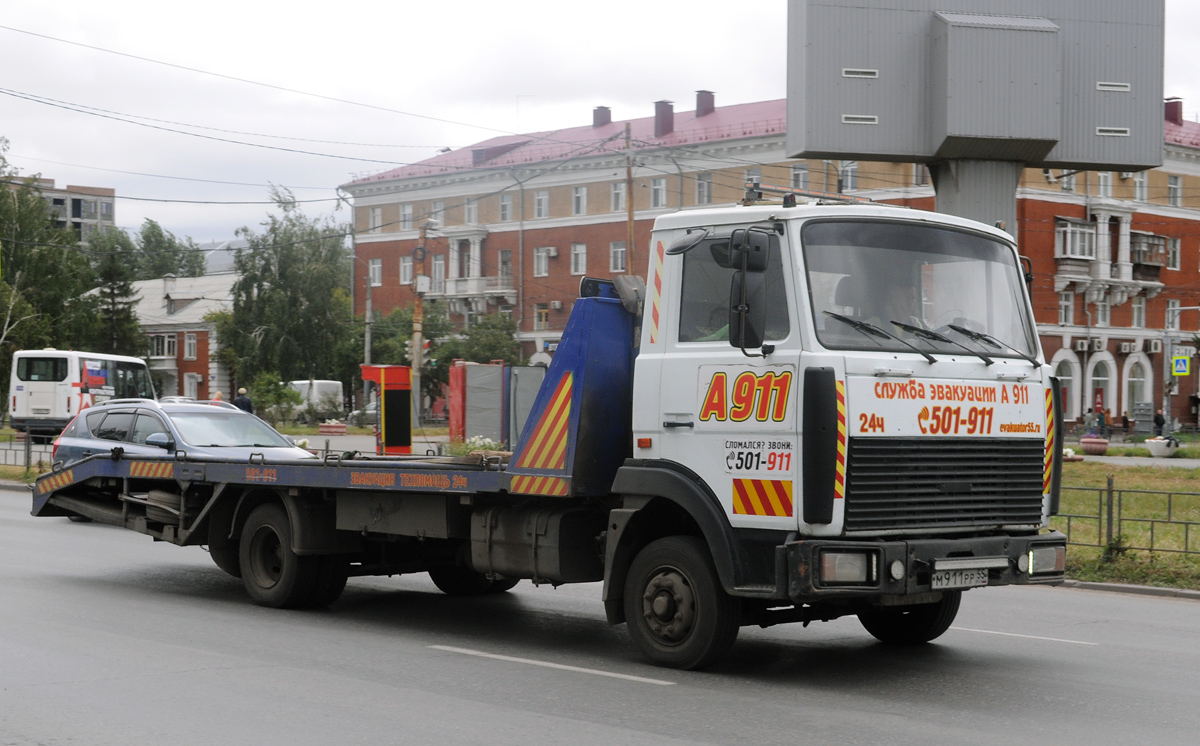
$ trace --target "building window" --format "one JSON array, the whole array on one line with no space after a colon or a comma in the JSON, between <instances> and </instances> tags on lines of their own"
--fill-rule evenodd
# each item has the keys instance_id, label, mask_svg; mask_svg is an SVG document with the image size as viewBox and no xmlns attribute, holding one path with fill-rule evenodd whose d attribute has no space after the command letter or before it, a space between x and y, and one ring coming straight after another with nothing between
<instances>
[{"instance_id":1,"label":"building window","mask_svg":"<svg viewBox=\"0 0 1200 746\"><path fill-rule=\"evenodd\" d=\"M1075 388L1075 383L1073 375L1073 370L1069 362L1062 360L1057 366L1055 370L1055 374L1059 379L1060 385L1062 389L1062 396L1064 417L1069 420L1073 420L1076 416L1074 412L1075 402L1073 395Z\"/></svg>"},{"instance_id":2,"label":"building window","mask_svg":"<svg viewBox=\"0 0 1200 746\"><path fill-rule=\"evenodd\" d=\"M1166 242L1167 248L1167 269L1176 270L1180 270L1181 252L1181 239L1177 238L1168 238Z\"/></svg>"},{"instance_id":3,"label":"building window","mask_svg":"<svg viewBox=\"0 0 1200 746\"><path fill-rule=\"evenodd\" d=\"M620 241L610 243L610 272L617 273L626 272L626 242Z\"/></svg>"},{"instance_id":4,"label":"building window","mask_svg":"<svg viewBox=\"0 0 1200 746\"><path fill-rule=\"evenodd\" d=\"M587 249L586 244L578 243L573 243L571 246L571 263L570 270L572 275L582 275L586 274L587 268Z\"/></svg>"},{"instance_id":5,"label":"building window","mask_svg":"<svg viewBox=\"0 0 1200 746\"><path fill-rule=\"evenodd\" d=\"M187 360L193 361L197 359L197 335L194 333L187 333L185 336L185 346L184 359Z\"/></svg>"},{"instance_id":6,"label":"building window","mask_svg":"<svg viewBox=\"0 0 1200 746\"><path fill-rule=\"evenodd\" d=\"M500 277L508 278L512 277L512 250L500 250L498 253L498 272Z\"/></svg>"},{"instance_id":7,"label":"building window","mask_svg":"<svg viewBox=\"0 0 1200 746\"><path fill-rule=\"evenodd\" d=\"M1146 374L1144 366L1140 363L1134 363L1130 368L1127 378L1127 383L1128 389L1126 397L1126 410L1132 412L1133 406L1146 400Z\"/></svg>"},{"instance_id":8,"label":"building window","mask_svg":"<svg viewBox=\"0 0 1200 746\"><path fill-rule=\"evenodd\" d=\"M511 193L501 193L499 200L499 222L508 222L513 220L513 198Z\"/></svg>"},{"instance_id":9,"label":"building window","mask_svg":"<svg viewBox=\"0 0 1200 746\"><path fill-rule=\"evenodd\" d=\"M369 259L369 283L371 287L378 287L382 285L382 259Z\"/></svg>"},{"instance_id":10,"label":"building window","mask_svg":"<svg viewBox=\"0 0 1200 746\"><path fill-rule=\"evenodd\" d=\"M1141 202L1146 202L1148 198L1147 176L1145 172L1139 172L1134 175L1134 200Z\"/></svg>"},{"instance_id":11,"label":"building window","mask_svg":"<svg viewBox=\"0 0 1200 746\"><path fill-rule=\"evenodd\" d=\"M1165 328L1169 330L1180 330L1180 301L1175 299L1170 299L1166 301L1166 307Z\"/></svg>"},{"instance_id":12,"label":"building window","mask_svg":"<svg viewBox=\"0 0 1200 746\"><path fill-rule=\"evenodd\" d=\"M550 213L549 198L549 194L548 190L539 190L535 192L534 209L534 219L543 219L548 218Z\"/></svg>"},{"instance_id":13,"label":"building window","mask_svg":"<svg viewBox=\"0 0 1200 746\"><path fill-rule=\"evenodd\" d=\"M712 204L712 172L705 172L697 175L695 185L696 189L695 204L700 205Z\"/></svg>"},{"instance_id":14,"label":"building window","mask_svg":"<svg viewBox=\"0 0 1200 746\"><path fill-rule=\"evenodd\" d=\"M1074 311L1075 301L1073 292L1061 292L1059 295L1059 306L1058 323L1061 325L1074 325Z\"/></svg>"},{"instance_id":15,"label":"building window","mask_svg":"<svg viewBox=\"0 0 1200 746\"><path fill-rule=\"evenodd\" d=\"M86 219L95 219L97 216L97 202L94 200L83 200L82 205L82 217Z\"/></svg>"},{"instance_id":16,"label":"building window","mask_svg":"<svg viewBox=\"0 0 1200 746\"><path fill-rule=\"evenodd\" d=\"M1057 223L1056 238L1056 257L1071 257L1087 259L1095 259L1096 235L1095 226L1090 223L1061 221Z\"/></svg>"},{"instance_id":17,"label":"building window","mask_svg":"<svg viewBox=\"0 0 1200 746\"><path fill-rule=\"evenodd\" d=\"M432 257L432 268L431 289L432 293L444 293L446 276L445 271L445 255L439 254Z\"/></svg>"},{"instance_id":18,"label":"building window","mask_svg":"<svg viewBox=\"0 0 1200 746\"><path fill-rule=\"evenodd\" d=\"M1131 261L1135 264L1155 265L1161 267L1167 264L1167 242L1165 237L1138 231L1130 231L1130 251Z\"/></svg>"},{"instance_id":19,"label":"building window","mask_svg":"<svg viewBox=\"0 0 1200 746\"><path fill-rule=\"evenodd\" d=\"M1076 173L1064 173L1060 178L1061 191L1066 192L1076 192Z\"/></svg>"},{"instance_id":20,"label":"building window","mask_svg":"<svg viewBox=\"0 0 1200 746\"><path fill-rule=\"evenodd\" d=\"M377 233L381 232L382 226L382 207L369 207L368 222L368 231L371 233Z\"/></svg>"},{"instance_id":21,"label":"building window","mask_svg":"<svg viewBox=\"0 0 1200 746\"><path fill-rule=\"evenodd\" d=\"M754 167L745 169L744 176L744 182L752 182L756 184L761 184L762 176L762 171L761 167Z\"/></svg>"},{"instance_id":22,"label":"building window","mask_svg":"<svg viewBox=\"0 0 1200 746\"><path fill-rule=\"evenodd\" d=\"M791 168L791 187L795 189L808 189L808 183L809 171L807 163L802 164L794 164Z\"/></svg>"},{"instance_id":23,"label":"building window","mask_svg":"<svg viewBox=\"0 0 1200 746\"><path fill-rule=\"evenodd\" d=\"M411 256L409 257L401 257L399 270L400 278L399 284L403 285L408 285L413 283L413 261Z\"/></svg>"},{"instance_id":24,"label":"building window","mask_svg":"<svg viewBox=\"0 0 1200 746\"><path fill-rule=\"evenodd\" d=\"M410 204L404 204L400 206L400 230L411 230L413 227L413 206Z\"/></svg>"},{"instance_id":25,"label":"building window","mask_svg":"<svg viewBox=\"0 0 1200 746\"><path fill-rule=\"evenodd\" d=\"M612 212L626 211L626 182L614 182L610 184L610 208Z\"/></svg>"},{"instance_id":26,"label":"building window","mask_svg":"<svg viewBox=\"0 0 1200 746\"><path fill-rule=\"evenodd\" d=\"M1145 296L1137 296L1131 300L1131 327L1138 328L1145 328Z\"/></svg>"},{"instance_id":27,"label":"building window","mask_svg":"<svg viewBox=\"0 0 1200 746\"><path fill-rule=\"evenodd\" d=\"M101 219L106 220L111 220L113 212L113 203L109 202L102 202L100 204L100 209Z\"/></svg>"},{"instance_id":28,"label":"building window","mask_svg":"<svg viewBox=\"0 0 1200 746\"><path fill-rule=\"evenodd\" d=\"M1112 171L1103 171L1097 173L1098 179L1098 195L1102 197L1112 198Z\"/></svg>"},{"instance_id":29,"label":"building window","mask_svg":"<svg viewBox=\"0 0 1200 746\"><path fill-rule=\"evenodd\" d=\"M544 331L550 329L550 321L548 304L540 303L534 306L535 313L534 322L534 331Z\"/></svg>"},{"instance_id":30,"label":"building window","mask_svg":"<svg viewBox=\"0 0 1200 746\"><path fill-rule=\"evenodd\" d=\"M549 257L554 248L550 247L539 247L534 249L534 262L533 273L534 277L548 277Z\"/></svg>"},{"instance_id":31,"label":"building window","mask_svg":"<svg viewBox=\"0 0 1200 746\"><path fill-rule=\"evenodd\" d=\"M468 198L464 204L464 223L478 223L478 201L473 198Z\"/></svg>"},{"instance_id":32,"label":"building window","mask_svg":"<svg viewBox=\"0 0 1200 746\"><path fill-rule=\"evenodd\" d=\"M1106 362L1098 361L1092 369L1091 391L1093 398L1091 405L1096 413L1110 407L1114 404L1110 396L1111 382L1109 368Z\"/></svg>"},{"instance_id":33,"label":"building window","mask_svg":"<svg viewBox=\"0 0 1200 746\"><path fill-rule=\"evenodd\" d=\"M1168 186L1167 190L1168 202L1170 206L1178 207L1182 206L1182 197L1181 176L1168 175Z\"/></svg>"},{"instance_id":34,"label":"building window","mask_svg":"<svg viewBox=\"0 0 1200 746\"><path fill-rule=\"evenodd\" d=\"M587 212L587 186L574 186L572 194L572 209L573 215L585 215Z\"/></svg>"},{"instance_id":35,"label":"building window","mask_svg":"<svg viewBox=\"0 0 1200 746\"><path fill-rule=\"evenodd\" d=\"M651 180L651 208L663 208L667 206L667 196L666 177L656 178Z\"/></svg>"},{"instance_id":36,"label":"building window","mask_svg":"<svg viewBox=\"0 0 1200 746\"><path fill-rule=\"evenodd\" d=\"M150 353L152 357L168 357L172 358L176 357L177 351L177 335L173 333L150 336L151 349Z\"/></svg>"},{"instance_id":37,"label":"building window","mask_svg":"<svg viewBox=\"0 0 1200 746\"><path fill-rule=\"evenodd\" d=\"M914 163L913 165L912 178L912 186L925 186L928 182L928 173L927 168L924 164Z\"/></svg>"},{"instance_id":38,"label":"building window","mask_svg":"<svg viewBox=\"0 0 1200 746\"><path fill-rule=\"evenodd\" d=\"M842 170L843 186L843 191L852 191L858 189L858 162L852 161L843 166Z\"/></svg>"},{"instance_id":39,"label":"building window","mask_svg":"<svg viewBox=\"0 0 1200 746\"><path fill-rule=\"evenodd\" d=\"M1108 296L1104 296L1096 301L1095 305L1096 309L1096 326L1101 327L1106 327L1110 325L1110 302Z\"/></svg>"},{"instance_id":40,"label":"building window","mask_svg":"<svg viewBox=\"0 0 1200 746\"><path fill-rule=\"evenodd\" d=\"M431 204L430 217L441 225L445 224L444 219L445 205L444 201L433 201Z\"/></svg>"}]
</instances>

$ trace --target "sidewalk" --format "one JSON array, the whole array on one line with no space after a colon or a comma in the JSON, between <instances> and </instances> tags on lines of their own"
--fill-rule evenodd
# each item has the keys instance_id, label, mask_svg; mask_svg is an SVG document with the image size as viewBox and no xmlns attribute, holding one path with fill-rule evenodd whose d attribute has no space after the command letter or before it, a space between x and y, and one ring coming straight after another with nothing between
<instances>
[{"instance_id":1,"label":"sidewalk","mask_svg":"<svg viewBox=\"0 0 1200 746\"><path fill-rule=\"evenodd\" d=\"M1170 467L1179 468L1200 468L1200 459L1194 458L1157 458L1146 456L1102 456L1084 455L1084 462L1089 462L1133 466L1154 466L1166 468Z\"/></svg>"}]
</instances>

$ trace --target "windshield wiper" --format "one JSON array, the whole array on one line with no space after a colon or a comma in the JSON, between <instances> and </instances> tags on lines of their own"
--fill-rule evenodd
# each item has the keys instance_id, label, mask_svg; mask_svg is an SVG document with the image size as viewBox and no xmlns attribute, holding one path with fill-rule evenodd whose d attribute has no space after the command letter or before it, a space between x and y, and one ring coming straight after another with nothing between
<instances>
[{"instance_id":1,"label":"windshield wiper","mask_svg":"<svg viewBox=\"0 0 1200 746\"><path fill-rule=\"evenodd\" d=\"M840 321L865 334L893 340L899 342L926 359L930 363L939 362L933 356L902 339L872 324L836 313L828 311L822 311L827 315Z\"/></svg>"},{"instance_id":2,"label":"windshield wiper","mask_svg":"<svg viewBox=\"0 0 1200 746\"><path fill-rule=\"evenodd\" d=\"M994 360L983 353L969 348L945 336L933 331L927 330L917 326L893 320L890 323L913 334L922 339L929 341L935 341L954 345L978 357L988 365L994 364Z\"/></svg>"},{"instance_id":3,"label":"windshield wiper","mask_svg":"<svg viewBox=\"0 0 1200 746\"><path fill-rule=\"evenodd\" d=\"M1036 368L1040 368L1040 364L1036 359L997 339L985 333L975 331L953 324L948 324L949 328L977 342L983 342L997 349L1007 349L1017 356L1029 362Z\"/></svg>"}]
</instances>

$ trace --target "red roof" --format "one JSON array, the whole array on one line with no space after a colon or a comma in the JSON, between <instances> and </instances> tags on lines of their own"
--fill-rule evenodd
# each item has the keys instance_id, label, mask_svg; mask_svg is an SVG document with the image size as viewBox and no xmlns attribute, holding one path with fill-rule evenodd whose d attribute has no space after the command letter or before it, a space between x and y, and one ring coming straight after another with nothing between
<instances>
[{"instance_id":1,"label":"red roof","mask_svg":"<svg viewBox=\"0 0 1200 746\"><path fill-rule=\"evenodd\" d=\"M1196 122L1184 120L1181 125L1167 120L1165 123L1164 142L1194 148L1200 148L1200 122Z\"/></svg>"},{"instance_id":2,"label":"red roof","mask_svg":"<svg viewBox=\"0 0 1200 746\"><path fill-rule=\"evenodd\" d=\"M351 186L374 182L446 174L472 169L514 166L564 159L572 156L624 152L624 121L616 121L599 127L585 126L529 134L500 136L430 158L418 163L401 167L353 181ZM654 137L655 116L630 120L632 141L643 147L665 147L786 133L786 99L768 101L719 107L705 116L696 117L694 111L674 113L674 131L662 137Z\"/></svg>"}]
</instances>

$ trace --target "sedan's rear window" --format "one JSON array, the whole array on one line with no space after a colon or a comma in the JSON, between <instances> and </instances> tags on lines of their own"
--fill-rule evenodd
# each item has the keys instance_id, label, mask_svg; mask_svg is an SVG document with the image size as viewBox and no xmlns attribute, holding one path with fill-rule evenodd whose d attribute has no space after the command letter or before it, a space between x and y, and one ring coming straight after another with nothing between
<instances>
[{"instance_id":1,"label":"sedan's rear window","mask_svg":"<svg viewBox=\"0 0 1200 746\"><path fill-rule=\"evenodd\" d=\"M214 407L212 412L174 412L169 415L184 442L193 446L239 447L289 447L293 445L268 425L252 415Z\"/></svg>"}]
</instances>

